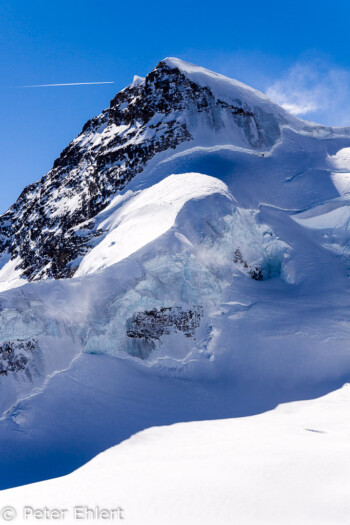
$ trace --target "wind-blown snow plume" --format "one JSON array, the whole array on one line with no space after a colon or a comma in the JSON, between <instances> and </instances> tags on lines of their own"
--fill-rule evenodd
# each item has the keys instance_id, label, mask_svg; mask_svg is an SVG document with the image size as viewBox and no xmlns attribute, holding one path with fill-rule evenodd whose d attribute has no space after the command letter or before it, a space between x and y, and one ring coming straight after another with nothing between
<instances>
[{"instance_id":1,"label":"wind-blown snow plume","mask_svg":"<svg viewBox=\"0 0 350 525\"><path fill-rule=\"evenodd\" d=\"M328 125L350 125L350 71L319 60L315 61L300 61L295 64L279 79L273 82L266 90L267 96L291 113L312 119Z\"/></svg>"}]
</instances>

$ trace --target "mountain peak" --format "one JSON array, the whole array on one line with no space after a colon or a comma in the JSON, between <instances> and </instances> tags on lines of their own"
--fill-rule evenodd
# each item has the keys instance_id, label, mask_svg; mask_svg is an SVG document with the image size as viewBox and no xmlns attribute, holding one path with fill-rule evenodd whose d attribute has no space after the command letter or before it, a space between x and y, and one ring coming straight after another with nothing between
<instances>
[{"instance_id":1,"label":"mountain peak","mask_svg":"<svg viewBox=\"0 0 350 525\"><path fill-rule=\"evenodd\" d=\"M96 217L132 179L144 177L151 165L156 166L173 155L174 150L181 152L194 147L215 147L227 145L256 152L268 151L281 139L282 129L286 124L296 130L305 124L287 113L261 93L237 81L172 56L161 61L145 78L135 77L132 83L114 96L109 108L85 124L80 135L73 140L54 163L52 170L39 181L25 188L17 201L0 219L0 254L5 262L0 270L0 279L8 280L8 273L31 280L37 279L69 277L75 274L83 256L91 250L100 232L96 231Z\"/></svg>"},{"instance_id":2,"label":"mountain peak","mask_svg":"<svg viewBox=\"0 0 350 525\"><path fill-rule=\"evenodd\" d=\"M232 95L240 95L247 98L254 96L262 102L273 104L273 103L265 94L254 88L237 80L231 78L221 74L197 65L175 57L168 57L162 60L161 60L157 67L160 65L166 65L167 67L177 69L197 83L201 85L204 85L214 90L219 90L222 95L232 97ZM254 102L257 103L256 99Z\"/></svg>"}]
</instances>

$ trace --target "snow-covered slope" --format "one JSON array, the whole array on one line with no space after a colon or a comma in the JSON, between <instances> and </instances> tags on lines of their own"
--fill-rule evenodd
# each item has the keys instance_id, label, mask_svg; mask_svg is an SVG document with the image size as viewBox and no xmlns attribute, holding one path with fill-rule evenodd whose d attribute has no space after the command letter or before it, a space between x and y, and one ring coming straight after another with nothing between
<instances>
[{"instance_id":1,"label":"snow-covered slope","mask_svg":"<svg viewBox=\"0 0 350 525\"><path fill-rule=\"evenodd\" d=\"M178 424L168 427L151 428L110 449L67 477L2 492L2 501L15 509L20 523L34 523L33 509L66 509L64 522L70 524L76 523L76 517L90 523L100 523L103 508L106 516L122 523L152 525L174 524L199 525L238 523L242 525L322 525L346 525L350 510L349 492L350 486L350 420L344 416L350 411L350 388L346 384L342 389L317 400L288 404L261 415L244 418Z\"/></svg>"},{"instance_id":2,"label":"snow-covered slope","mask_svg":"<svg viewBox=\"0 0 350 525\"><path fill-rule=\"evenodd\" d=\"M16 272L16 283L19 277L30 280L51 277L68 277L75 273L81 256L87 252L96 239L94 234L95 216L109 204L117 192L126 187L129 181L146 171L151 171L175 150L180 152L194 147L223 146L229 145L252 152L267 152L281 141L283 129L288 128L305 135L327 137L336 133L330 128L307 124L291 116L261 93L238 82L177 59L165 59L144 79L138 79L115 96L109 108L85 124L81 133L62 153L54 163L52 170L39 181L25 188L16 203L0 218L1 252L11 259L0 276L0 280L9 279L9 270ZM341 129L335 134L348 135L348 129Z\"/></svg>"},{"instance_id":3,"label":"snow-covered slope","mask_svg":"<svg viewBox=\"0 0 350 525\"><path fill-rule=\"evenodd\" d=\"M192 199L198 199L218 193L230 197L228 187L218 179L195 173L172 175L151 187L137 193L124 196L129 202L118 208L121 199L118 195L102 214L107 217L98 225L98 231L108 232L103 240L85 256L77 271L76 276L88 274L118 262L139 250L144 246L163 234L172 227L179 212L186 202Z\"/></svg>"},{"instance_id":4,"label":"snow-covered slope","mask_svg":"<svg viewBox=\"0 0 350 525\"><path fill-rule=\"evenodd\" d=\"M277 403L318 396L342 385L350 376L349 271L349 128L327 128L296 119L250 87L177 59L165 59L144 79L139 78L115 96L106 112L88 122L43 179L27 188L0 221L2 244L0 281L0 484L2 488L68 473L104 449L149 426L193 420L250 415L275 407Z\"/></svg>"}]
</instances>

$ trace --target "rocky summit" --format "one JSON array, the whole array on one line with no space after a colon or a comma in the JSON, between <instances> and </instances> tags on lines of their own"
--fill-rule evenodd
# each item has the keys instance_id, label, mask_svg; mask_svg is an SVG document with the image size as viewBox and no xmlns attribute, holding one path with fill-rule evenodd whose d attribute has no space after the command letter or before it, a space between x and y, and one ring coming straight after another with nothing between
<instances>
[{"instance_id":1,"label":"rocky summit","mask_svg":"<svg viewBox=\"0 0 350 525\"><path fill-rule=\"evenodd\" d=\"M75 273L81 257L89 251L95 242L94 219L98 213L106 207L116 193L121 190L154 159L161 154L190 147L192 143L207 145L208 137L203 136L203 121L211 130L226 131L229 140L230 127L240 130L240 141L249 147L259 150L273 146L281 135L281 126L289 121L282 111L273 112L262 104L258 94L253 93L245 100L229 92L215 93L215 86L209 86L188 74L181 61L174 59L165 59L144 79L137 77L132 84L117 94L111 102L110 107L84 125L81 134L68 145L54 163L52 170L41 179L25 188L14 205L0 217L1 251L15 261L21 275L30 281L40 279L70 277Z\"/></svg>"}]
</instances>

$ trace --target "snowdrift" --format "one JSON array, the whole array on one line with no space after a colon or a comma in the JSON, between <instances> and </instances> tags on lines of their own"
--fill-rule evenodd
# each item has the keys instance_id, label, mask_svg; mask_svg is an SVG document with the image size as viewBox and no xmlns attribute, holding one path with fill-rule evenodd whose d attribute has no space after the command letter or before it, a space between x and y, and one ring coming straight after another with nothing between
<instances>
[{"instance_id":1,"label":"snowdrift","mask_svg":"<svg viewBox=\"0 0 350 525\"><path fill-rule=\"evenodd\" d=\"M350 422L344 416L350 409L350 388L348 384L340 390L316 400L283 405L272 411L256 416L223 420L186 423L148 429L100 455L83 467L66 477L2 492L2 501L16 509L19 520L26 513L28 523L34 523L33 509L65 509L65 523L75 523L74 516L85 516L88 523L99 523L98 512L114 512L115 522L151 525L163 524L206 525L215 522L221 525L234 522L244 525L294 525L298 523L344 525L349 514Z\"/></svg>"}]
</instances>

